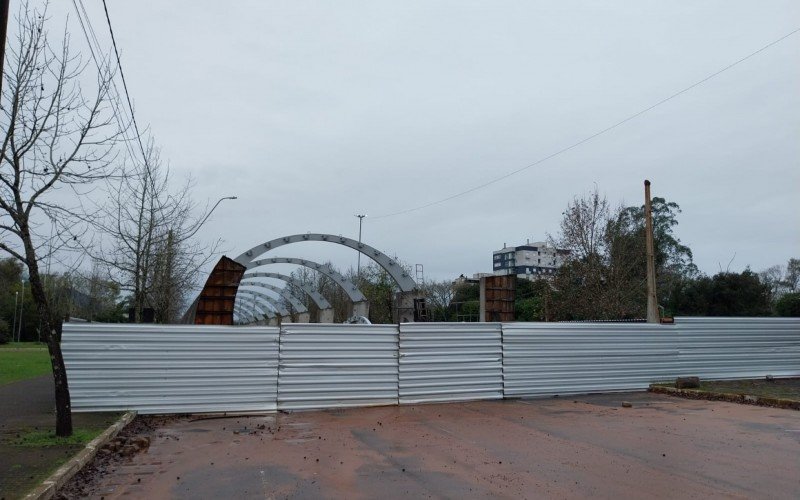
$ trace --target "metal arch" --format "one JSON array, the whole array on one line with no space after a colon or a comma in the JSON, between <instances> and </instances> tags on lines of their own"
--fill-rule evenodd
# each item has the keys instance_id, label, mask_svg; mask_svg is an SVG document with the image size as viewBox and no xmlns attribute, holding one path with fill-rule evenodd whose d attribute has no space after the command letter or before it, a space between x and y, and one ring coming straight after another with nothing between
<instances>
[{"instance_id":1,"label":"metal arch","mask_svg":"<svg viewBox=\"0 0 800 500\"><path fill-rule=\"evenodd\" d=\"M330 278L340 286L348 296L352 302L363 302L367 300L354 283L336 271L331 266L321 264L305 259L278 257L270 257L272 258L263 259L250 262L245 266L249 269L252 269L261 266L273 264L293 264L311 268Z\"/></svg>"},{"instance_id":2,"label":"metal arch","mask_svg":"<svg viewBox=\"0 0 800 500\"><path fill-rule=\"evenodd\" d=\"M279 315L283 316L287 316L291 313L284 307L274 298L260 292L255 291L251 290L242 290L240 286L238 292L253 296L265 302L273 308Z\"/></svg>"},{"instance_id":3,"label":"metal arch","mask_svg":"<svg viewBox=\"0 0 800 500\"><path fill-rule=\"evenodd\" d=\"M258 320L251 312L244 309L237 305L234 308L234 322L242 323L246 324L250 324Z\"/></svg>"},{"instance_id":4,"label":"metal arch","mask_svg":"<svg viewBox=\"0 0 800 500\"><path fill-rule=\"evenodd\" d=\"M243 300L241 303L237 303L234 307L234 312L242 316L248 317L254 321L262 320L263 318L272 319L276 317L274 312L268 308L262 307L261 302L257 305Z\"/></svg>"},{"instance_id":5,"label":"metal arch","mask_svg":"<svg viewBox=\"0 0 800 500\"><path fill-rule=\"evenodd\" d=\"M312 299L319 309L328 309L332 307L325 297L311 287L290 276L279 273L265 272L249 272L244 275L244 278L251 278L260 277L277 279L298 287Z\"/></svg>"},{"instance_id":6,"label":"metal arch","mask_svg":"<svg viewBox=\"0 0 800 500\"><path fill-rule=\"evenodd\" d=\"M248 267L251 262L262 254L284 245L306 241L315 241L337 243L354 249L371 259L385 269L398 285L401 291L410 292L417 288L417 285L408 273L395 261L375 248L347 237L324 234L315 234L310 233L287 236L272 240L251 248L233 260Z\"/></svg>"},{"instance_id":7,"label":"metal arch","mask_svg":"<svg viewBox=\"0 0 800 500\"><path fill-rule=\"evenodd\" d=\"M243 323L247 324L251 323L255 321L255 317L249 312L243 309L237 305L234 308L234 323L239 323L239 324Z\"/></svg>"},{"instance_id":8,"label":"metal arch","mask_svg":"<svg viewBox=\"0 0 800 500\"><path fill-rule=\"evenodd\" d=\"M287 290L269 284L256 281L248 281L242 280L239 286L252 286L261 287L275 292L290 302L297 313L304 313L308 312L307 306Z\"/></svg>"},{"instance_id":9,"label":"metal arch","mask_svg":"<svg viewBox=\"0 0 800 500\"><path fill-rule=\"evenodd\" d=\"M234 312L238 312L240 314L249 316L254 322L265 318L272 319L276 317L276 313L267 307L261 302L255 302L261 300L254 297L252 301L248 300L242 300L234 306Z\"/></svg>"},{"instance_id":10,"label":"metal arch","mask_svg":"<svg viewBox=\"0 0 800 500\"><path fill-rule=\"evenodd\" d=\"M256 314L259 310L266 316L267 311L271 312L276 315L286 316L289 315L289 311L287 310L274 298L256 291L246 290L242 290L243 296L240 300L243 307L249 307L255 310Z\"/></svg>"}]
</instances>

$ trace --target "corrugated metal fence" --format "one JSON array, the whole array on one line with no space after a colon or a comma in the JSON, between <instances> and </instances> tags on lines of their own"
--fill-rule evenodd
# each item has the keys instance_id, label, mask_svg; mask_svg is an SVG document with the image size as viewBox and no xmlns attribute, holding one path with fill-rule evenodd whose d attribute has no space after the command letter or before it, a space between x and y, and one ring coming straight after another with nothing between
<instances>
[{"instance_id":1,"label":"corrugated metal fence","mask_svg":"<svg viewBox=\"0 0 800 500\"><path fill-rule=\"evenodd\" d=\"M409 403L490 399L503 399L503 387L501 325L496 323L416 323L400 325L399 396L399 403Z\"/></svg>"},{"instance_id":2,"label":"corrugated metal fence","mask_svg":"<svg viewBox=\"0 0 800 500\"><path fill-rule=\"evenodd\" d=\"M396 325L303 324L289 324L282 328L280 343L279 391L278 398L280 408L289 410L396 404L398 396L398 331Z\"/></svg>"},{"instance_id":3,"label":"corrugated metal fence","mask_svg":"<svg viewBox=\"0 0 800 500\"><path fill-rule=\"evenodd\" d=\"M235 328L222 326L100 324L94 323L64 324L62 347L74 411L99 411L136 410L142 413L189 413L239 411L273 411L277 409L278 327Z\"/></svg>"},{"instance_id":4,"label":"corrugated metal fence","mask_svg":"<svg viewBox=\"0 0 800 500\"><path fill-rule=\"evenodd\" d=\"M289 324L281 328L261 327L65 324L62 342L74 411L136 410L142 413L165 413L267 411L485 399L645 389L650 383L689 374L709 379L761 377L765 375L800 376L800 318L678 318L673 326L636 323L427 323L392 325Z\"/></svg>"}]
</instances>

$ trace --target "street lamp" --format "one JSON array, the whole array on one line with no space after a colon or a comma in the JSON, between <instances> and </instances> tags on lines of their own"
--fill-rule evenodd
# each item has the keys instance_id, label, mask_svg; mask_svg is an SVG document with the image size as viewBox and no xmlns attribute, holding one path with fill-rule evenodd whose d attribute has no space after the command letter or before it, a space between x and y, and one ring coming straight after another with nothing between
<instances>
[{"instance_id":1,"label":"street lamp","mask_svg":"<svg viewBox=\"0 0 800 500\"><path fill-rule=\"evenodd\" d=\"M20 313L18 325L18 342L21 342L21 333L23 321L24 294L24 280L21 279L21 284L22 294L20 302Z\"/></svg>"},{"instance_id":2,"label":"street lamp","mask_svg":"<svg viewBox=\"0 0 800 500\"><path fill-rule=\"evenodd\" d=\"M17 290L15 293L15 298L14 317L12 329L12 342L14 338L14 332L16 332L17 310L18 303L19 293Z\"/></svg>"},{"instance_id":3,"label":"street lamp","mask_svg":"<svg viewBox=\"0 0 800 500\"><path fill-rule=\"evenodd\" d=\"M188 239L193 236L205 223L220 203L225 200L233 200L237 199L237 196L230 196L224 197L219 199L212 208L207 214L204 218L197 226L194 231L184 238Z\"/></svg>"},{"instance_id":4,"label":"street lamp","mask_svg":"<svg viewBox=\"0 0 800 500\"><path fill-rule=\"evenodd\" d=\"M363 220L366 216L366 214L358 214L354 216L359 217L359 229L358 242L361 247L362 226ZM360 260L361 252L359 247L358 251L357 270L357 276L360 277Z\"/></svg>"}]
</instances>

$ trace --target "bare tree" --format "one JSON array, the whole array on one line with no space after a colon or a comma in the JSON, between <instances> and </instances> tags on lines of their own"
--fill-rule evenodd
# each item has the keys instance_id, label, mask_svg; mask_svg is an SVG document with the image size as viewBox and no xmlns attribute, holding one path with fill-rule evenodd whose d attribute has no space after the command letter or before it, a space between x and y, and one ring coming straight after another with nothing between
<instances>
[{"instance_id":1,"label":"bare tree","mask_svg":"<svg viewBox=\"0 0 800 500\"><path fill-rule=\"evenodd\" d=\"M41 259L47 252L72 248L83 234L84 222L92 216L85 212L82 201L95 181L108 178L113 172L114 144L120 133L110 105L109 86L113 75L107 67L98 72L95 91L87 98L83 91L82 61L69 50L69 36L65 34L58 45L50 43L46 26L46 9L36 11L23 4L18 17L18 34L10 44L4 74L1 121L3 136L0 155L0 248L24 264L28 270L31 289L42 326L42 335L49 349L55 384L56 414L56 435L65 437L72 433L69 390L60 346L61 320L46 294L40 270ZM51 223L56 244L47 236Z\"/></svg>"},{"instance_id":2,"label":"bare tree","mask_svg":"<svg viewBox=\"0 0 800 500\"><path fill-rule=\"evenodd\" d=\"M453 282L449 280L437 281L429 280L420 286L421 290L424 295L427 302L427 307L430 312L433 321L449 321L449 307L455 295L455 288Z\"/></svg>"},{"instance_id":3,"label":"bare tree","mask_svg":"<svg viewBox=\"0 0 800 500\"><path fill-rule=\"evenodd\" d=\"M576 196L568 205L563 215L560 227L561 231L558 238L549 237L554 247L570 250L570 258L587 261L596 259L602 254L606 230L609 218L609 205L606 198L600 194L596 186L594 191L580 198Z\"/></svg>"},{"instance_id":4,"label":"bare tree","mask_svg":"<svg viewBox=\"0 0 800 500\"><path fill-rule=\"evenodd\" d=\"M131 294L131 300L136 323L142 321L144 307L154 308L157 322L168 323L176 321L181 312L187 295L196 285L197 270L208 263L217 250L221 239L207 245L195 241L194 236L210 213L207 207L201 211L191 197L192 181L188 180L177 189L173 189L170 168L162 163L159 152L150 141L143 160L128 168L125 175L111 181L108 186L109 196L101 211L105 215L94 222L106 239L92 254L110 269L110 278Z\"/></svg>"}]
</instances>

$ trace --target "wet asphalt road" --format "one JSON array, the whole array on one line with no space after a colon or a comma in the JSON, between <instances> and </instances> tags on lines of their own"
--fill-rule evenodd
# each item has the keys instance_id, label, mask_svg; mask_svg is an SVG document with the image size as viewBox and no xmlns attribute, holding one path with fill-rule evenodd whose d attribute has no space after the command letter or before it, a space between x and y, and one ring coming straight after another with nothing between
<instances>
[{"instance_id":1,"label":"wet asphalt road","mask_svg":"<svg viewBox=\"0 0 800 500\"><path fill-rule=\"evenodd\" d=\"M800 412L719 402L697 401L643 393L530 400L462 403L373 408L214 419L181 418L159 423L151 432L151 448L89 481L86 492L95 498L584 498L800 498ZM633 402L633 408L621 408L622 400Z\"/></svg>"}]
</instances>

